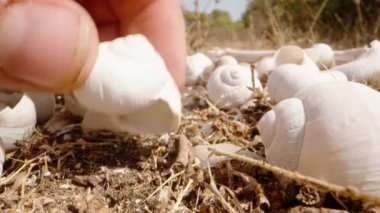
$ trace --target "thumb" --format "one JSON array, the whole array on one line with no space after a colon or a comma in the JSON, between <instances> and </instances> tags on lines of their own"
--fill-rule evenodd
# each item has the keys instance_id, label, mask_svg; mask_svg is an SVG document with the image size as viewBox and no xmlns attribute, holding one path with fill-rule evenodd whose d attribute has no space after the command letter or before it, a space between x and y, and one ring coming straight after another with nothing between
<instances>
[{"instance_id":1,"label":"thumb","mask_svg":"<svg viewBox=\"0 0 380 213\"><path fill-rule=\"evenodd\" d=\"M4 87L9 87L13 89L40 90L58 92L70 90L81 85L87 77L96 59L98 42L98 37L95 25L88 13L80 6L73 1L65 0L58 1L54 0L24 0L22 1L12 1L4 6L0 5L0 84Z\"/></svg>"}]
</instances>

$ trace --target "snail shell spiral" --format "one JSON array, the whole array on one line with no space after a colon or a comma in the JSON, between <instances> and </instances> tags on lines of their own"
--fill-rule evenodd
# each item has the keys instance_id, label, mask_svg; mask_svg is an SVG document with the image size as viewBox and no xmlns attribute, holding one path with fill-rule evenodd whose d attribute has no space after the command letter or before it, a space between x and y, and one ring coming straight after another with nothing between
<instances>
[{"instance_id":1,"label":"snail shell spiral","mask_svg":"<svg viewBox=\"0 0 380 213\"><path fill-rule=\"evenodd\" d=\"M228 64L220 67L215 70L211 75L208 81L207 85L207 89L208 95L210 99L217 107L224 108L228 108L232 107L239 106L248 101L252 96L253 92L249 88L253 87L251 70L243 66L239 65Z\"/></svg>"}]
</instances>

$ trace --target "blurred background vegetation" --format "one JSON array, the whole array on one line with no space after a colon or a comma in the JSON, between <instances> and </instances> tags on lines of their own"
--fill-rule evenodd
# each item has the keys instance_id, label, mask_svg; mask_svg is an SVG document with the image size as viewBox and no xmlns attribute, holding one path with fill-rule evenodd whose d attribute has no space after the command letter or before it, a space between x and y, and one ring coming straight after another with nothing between
<instances>
[{"instance_id":1,"label":"blurred background vegetation","mask_svg":"<svg viewBox=\"0 0 380 213\"><path fill-rule=\"evenodd\" d=\"M380 16L380 0L251 0L247 10L242 16L239 21L233 22L228 12L220 10L215 10L209 14L203 12L198 10L194 11L188 11L184 10L184 14L187 28L189 50L195 50L211 48L215 46L222 47L229 47L245 49L257 49L274 48L286 44L296 44L302 46L309 46L314 43L321 42L325 42L330 44L335 48L347 48L361 46L367 44L371 41L379 38ZM196 8L201 0L193 0Z\"/></svg>"}]
</instances>

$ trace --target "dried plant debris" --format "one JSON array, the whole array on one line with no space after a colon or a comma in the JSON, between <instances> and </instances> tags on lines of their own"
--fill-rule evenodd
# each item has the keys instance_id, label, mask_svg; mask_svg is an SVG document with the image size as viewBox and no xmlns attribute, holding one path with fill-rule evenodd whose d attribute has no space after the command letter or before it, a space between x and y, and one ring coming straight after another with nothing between
<instances>
[{"instance_id":1,"label":"dried plant debris","mask_svg":"<svg viewBox=\"0 0 380 213\"><path fill-rule=\"evenodd\" d=\"M239 108L221 110L215 107L207 98L204 82L187 88L182 95L184 105L182 124L178 131L158 136L152 135L133 136L126 134L115 134L107 131L95 132L82 132L79 123L80 119L70 117L63 109L58 110L50 122L36 131L32 137L19 142L16 149L8 153L4 168L4 174L0 181L0 209L24 212L201 212L328 212L333 209L350 212L367 211L379 207L379 201L364 196L352 189L346 189L345 193L337 193L337 189L328 185L319 185L307 179L299 179L296 173L281 173L268 164L261 163L257 165L231 156L211 167L202 166L200 161L194 157L193 148L199 145L207 145L229 143L255 155L265 157L263 146L256 127L257 122L271 107L265 94L255 98Z\"/></svg>"}]
</instances>

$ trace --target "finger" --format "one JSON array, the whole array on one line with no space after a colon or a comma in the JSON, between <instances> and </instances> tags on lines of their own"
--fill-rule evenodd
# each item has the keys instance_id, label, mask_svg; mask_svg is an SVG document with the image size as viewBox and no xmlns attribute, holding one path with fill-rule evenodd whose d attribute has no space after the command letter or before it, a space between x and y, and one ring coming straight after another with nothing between
<instances>
[{"instance_id":1,"label":"finger","mask_svg":"<svg viewBox=\"0 0 380 213\"><path fill-rule=\"evenodd\" d=\"M87 12L74 2L66 0L62 1L48 0L26 0L22 1L14 1L0 8L0 69L3 73L1 82L8 79L14 79L15 86L24 86L15 82L22 82L28 85L34 85L39 89L55 91L69 90L83 83L93 65L96 58L98 41L96 29L94 24Z\"/></svg>"},{"instance_id":2,"label":"finger","mask_svg":"<svg viewBox=\"0 0 380 213\"><path fill-rule=\"evenodd\" d=\"M164 59L169 70L178 86L182 88L185 82L185 62L186 54L185 31L184 21L183 18L179 3L177 0L165 0L145 1L150 4L146 4L140 3L138 6L137 3L131 7L117 7L118 5L122 5L123 0L110 0L111 4L115 11L122 21L120 22L121 32L123 34L130 34L139 33L144 35L147 37ZM138 14L135 13L132 18L127 11L134 7L138 8Z\"/></svg>"},{"instance_id":3,"label":"finger","mask_svg":"<svg viewBox=\"0 0 380 213\"><path fill-rule=\"evenodd\" d=\"M117 37L121 36L120 29L120 20L115 14L108 0L80 0L79 3L88 11L92 18L95 22L98 30L100 41L109 41L114 39ZM118 7L124 8L126 4L130 4L135 1L125 1L118 4ZM130 5L127 6L130 8ZM138 1L144 1L140 0Z\"/></svg>"},{"instance_id":4,"label":"finger","mask_svg":"<svg viewBox=\"0 0 380 213\"><path fill-rule=\"evenodd\" d=\"M10 77L0 70L0 88L5 88L13 90L35 91L41 91L45 89L24 81L12 78L13 77Z\"/></svg>"}]
</instances>

